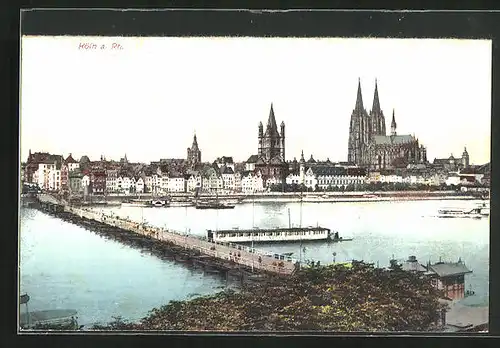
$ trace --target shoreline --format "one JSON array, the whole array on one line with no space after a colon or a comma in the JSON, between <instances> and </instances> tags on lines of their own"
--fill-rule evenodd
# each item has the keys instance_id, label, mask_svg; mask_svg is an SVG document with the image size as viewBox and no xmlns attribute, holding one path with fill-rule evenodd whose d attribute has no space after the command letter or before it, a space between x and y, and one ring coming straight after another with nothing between
<instances>
[{"instance_id":1,"label":"shoreline","mask_svg":"<svg viewBox=\"0 0 500 348\"><path fill-rule=\"evenodd\" d=\"M481 200L481 198L468 193L452 191L382 191L378 192L347 192L343 193L335 192L305 192L302 194L294 192L290 193L277 193L273 192L265 193L260 193L251 195L238 193L226 194L219 194L218 197L221 202L232 201L239 204L244 203L266 203L270 202L281 203L298 203L302 201L304 203L341 203L364 202L385 202L408 201L435 200ZM108 205L118 205L128 200L132 200L147 201L152 199L152 194L142 194L138 195L120 195L94 196L83 203L83 205L100 205L108 203ZM176 203L184 203L193 201L193 194L181 193L170 193L171 202ZM198 197L202 199L210 197L214 195L202 194Z\"/></svg>"}]
</instances>

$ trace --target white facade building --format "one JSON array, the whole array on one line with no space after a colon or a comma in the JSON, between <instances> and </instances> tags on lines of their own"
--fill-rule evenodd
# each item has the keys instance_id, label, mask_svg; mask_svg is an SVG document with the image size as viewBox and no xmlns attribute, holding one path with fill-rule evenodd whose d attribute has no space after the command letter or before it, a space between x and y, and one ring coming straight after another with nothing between
<instances>
[{"instance_id":1,"label":"white facade building","mask_svg":"<svg viewBox=\"0 0 500 348\"><path fill-rule=\"evenodd\" d=\"M214 168L212 167L208 169L203 178L202 185L203 190L206 191L211 192L215 192L219 191L223 189L223 179L221 174Z\"/></svg>"},{"instance_id":2,"label":"white facade building","mask_svg":"<svg viewBox=\"0 0 500 348\"><path fill-rule=\"evenodd\" d=\"M247 171L243 173L242 174L241 182L242 192L247 194L257 192L263 192L264 190L264 185L262 176L260 172L261 171L256 172L252 171Z\"/></svg>"},{"instance_id":3,"label":"white facade building","mask_svg":"<svg viewBox=\"0 0 500 348\"><path fill-rule=\"evenodd\" d=\"M79 170L80 166L78 162L73 162L75 163L67 163L68 167L68 169L71 173L71 171Z\"/></svg>"},{"instance_id":4,"label":"white facade building","mask_svg":"<svg viewBox=\"0 0 500 348\"><path fill-rule=\"evenodd\" d=\"M125 175L126 176L118 176L117 181L116 190L118 193L129 194L134 191L135 191L135 179Z\"/></svg>"},{"instance_id":5,"label":"white facade building","mask_svg":"<svg viewBox=\"0 0 500 348\"><path fill-rule=\"evenodd\" d=\"M246 160L245 167L245 171L254 171L255 169L255 165L258 159L258 156L256 155L251 155L247 161Z\"/></svg>"},{"instance_id":6,"label":"white facade building","mask_svg":"<svg viewBox=\"0 0 500 348\"><path fill-rule=\"evenodd\" d=\"M366 176L362 175L348 175L346 169L342 167L328 166L318 166L316 167L310 167L304 172L301 167L299 174L289 175L286 181L292 184L294 183L303 184L309 189L314 190L317 188L319 190L326 190L332 187L345 187L351 185L355 185L364 184L366 181Z\"/></svg>"},{"instance_id":7,"label":"white facade building","mask_svg":"<svg viewBox=\"0 0 500 348\"><path fill-rule=\"evenodd\" d=\"M309 189L315 189L317 183L318 183L316 175L311 167L306 171L304 179L304 185Z\"/></svg>"},{"instance_id":8,"label":"white facade building","mask_svg":"<svg viewBox=\"0 0 500 348\"><path fill-rule=\"evenodd\" d=\"M88 175L84 175L82 178L81 184L83 189L88 188L90 184L90 176Z\"/></svg>"},{"instance_id":9,"label":"white facade building","mask_svg":"<svg viewBox=\"0 0 500 348\"><path fill-rule=\"evenodd\" d=\"M113 192L117 192L117 170L107 170L106 173L106 190L111 193Z\"/></svg>"},{"instance_id":10,"label":"white facade building","mask_svg":"<svg viewBox=\"0 0 500 348\"><path fill-rule=\"evenodd\" d=\"M363 184L367 181L365 176L340 175L322 175L317 178L318 189L325 190L331 187L340 187L352 185L358 185Z\"/></svg>"},{"instance_id":11,"label":"white facade building","mask_svg":"<svg viewBox=\"0 0 500 348\"><path fill-rule=\"evenodd\" d=\"M273 185L281 184L282 182L283 181L279 178L273 176L269 178L268 178L265 183L265 187L269 188L270 187Z\"/></svg>"},{"instance_id":12,"label":"white facade building","mask_svg":"<svg viewBox=\"0 0 500 348\"><path fill-rule=\"evenodd\" d=\"M152 187L153 186L152 183L153 183L152 176L148 176L146 174L143 178L144 184L144 192L153 192Z\"/></svg>"},{"instance_id":13,"label":"white facade building","mask_svg":"<svg viewBox=\"0 0 500 348\"><path fill-rule=\"evenodd\" d=\"M151 177L151 184L150 189L151 187L151 192L156 195L156 194L160 194L165 192L162 189L162 178L160 174L154 173Z\"/></svg>"},{"instance_id":14,"label":"white facade building","mask_svg":"<svg viewBox=\"0 0 500 348\"><path fill-rule=\"evenodd\" d=\"M39 187L45 190L60 190L61 186L61 164L55 163L39 163L38 168L33 175L33 181L38 184Z\"/></svg>"},{"instance_id":15,"label":"white facade building","mask_svg":"<svg viewBox=\"0 0 500 348\"><path fill-rule=\"evenodd\" d=\"M170 180L171 178L167 175L169 174L165 174L160 177L159 178L160 183L159 188L159 192L162 193L170 192ZM174 183L173 185L175 186Z\"/></svg>"},{"instance_id":16,"label":"white facade building","mask_svg":"<svg viewBox=\"0 0 500 348\"><path fill-rule=\"evenodd\" d=\"M286 183L289 185L298 184L296 185L300 184L300 175L298 174L289 174L286 178Z\"/></svg>"},{"instance_id":17,"label":"white facade building","mask_svg":"<svg viewBox=\"0 0 500 348\"><path fill-rule=\"evenodd\" d=\"M38 184L41 189L47 190L51 190L50 184L54 187L53 171L57 170L56 169L56 163L38 163L38 169L34 172L33 177L33 181Z\"/></svg>"},{"instance_id":18,"label":"white facade building","mask_svg":"<svg viewBox=\"0 0 500 348\"><path fill-rule=\"evenodd\" d=\"M176 176L172 177L169 177L168 184L168 192L185 192L186 190L186 182L184 176Z\"/></svg>"},{"instance_id":19,"label":"white facade building","mask_svg":"<svg viewBox=\"0 0 500 348\"><path fill-rule=\"evenodd\" d=\"M60 190L61 186L61 171L60 167L55 166L49 171L48 184L48 190Z\"/></svg>"},{"instance_id":20,"label":"white facade building","mask_svg":"<svg viewBox=\"0 0 500 348\"><path fill-rule=\"evenodd\" d=\"M229 191L234 191L235 187L235 175L233 169L229 167L222 168L222 169L221 173L223 185L223 189Z\"/></svg>"},{"instance_id":21,"label":"white facade building","mask_svg":"<svg viewBox=\"0 0 500 348\"><path fill-rule=\"evenodd\" d=\"M380 175L380 182L385 183L403 183L403 177L399 175Z\"/></svg>"},{"instance_id":22,"label":"white facade building","mask_svg":"<svg viewBox=\"0 0 500 348\"><path fill-rule=\"evenodd\" d=\"M242 176L240 172L236 172L234 176L235 183L234 184L234 188L235 192L241 192L242 190Z\"/></svg>"},{"instance_id":23,"label":"white facade building","mask_svg":"<svg viewBox=\"0 0 500 348\"><path fill-rule=\"evenodd\" d=\"M202 176L199 174L190 174L188 178L186 184L186 190L189 192L193 192L197 189L195 188L201 188L202 186Z\"/></svg>"},{"instance_id":24,"label":"white facade building","mask_svg":"<svg viewBox=\"0 0 500 348\"><path fill-rule=\"evenodd\" d=\"M136 180L135 185L135 192L138 193L144 193L144 185L145 187L144 181L141 176Z\"/></svg>"}]
</instances>

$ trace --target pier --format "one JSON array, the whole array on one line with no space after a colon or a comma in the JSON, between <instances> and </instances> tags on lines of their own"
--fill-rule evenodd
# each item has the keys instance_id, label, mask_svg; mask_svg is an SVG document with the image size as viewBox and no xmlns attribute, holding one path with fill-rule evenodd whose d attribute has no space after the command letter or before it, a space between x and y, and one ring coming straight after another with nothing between
<instances>
[{"instance_id":1,"label":"pier","mask_svg":"<svg viewBox=\"0 0 500 348\"><path fill-rule=\"evenodd\" d=\"M173 251L172 256L176 261L195 263L215 272L220 271L230 273L236 271L240 274L265 273L283 275L291 275L295 269L295 261L282 255L265 253L246 246L232 243L217 243L209 241L201 237L192 236L171 229L152 226L116 216L112 214L105 214L88 208L74 207L48 194L39 194L38 198L41 209L63 217L67 220L80 219L82 223L90 228L96 228L113 235L118 239L122 238L129 240L133 239L150 249L155 248L167 248Z\"/></svg>"}]
</instances>

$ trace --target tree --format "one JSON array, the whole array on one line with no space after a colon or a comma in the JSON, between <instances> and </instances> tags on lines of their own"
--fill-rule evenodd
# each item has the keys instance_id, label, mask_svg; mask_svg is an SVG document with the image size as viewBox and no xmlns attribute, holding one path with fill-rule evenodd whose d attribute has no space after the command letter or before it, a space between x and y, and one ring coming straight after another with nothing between
<instances>
[{"instance_id":1,"label":"tree","mask_svg":"<svg viewBox=\"0 0 500 348\"><path fill-rule=\"evenodd\" d=\"M121 320L117 320L106 327L99 329L146 330L275 331L389 331L428 331L437 328L441 310L446 307L438 302L444 293L432 287L429 279L424 276L404 271L397 267L393 270L380 269L361 261L354 261L348 266L340 264L322 266L317 263L311 263L309 268L297 270L295 274L288 277L268 277L265 281L247 285L239 292L226 291L210 296L205 296L185 301L172 301L168 304L152 311L137 324L129 324Z\"/></svg>"}]
</instances>

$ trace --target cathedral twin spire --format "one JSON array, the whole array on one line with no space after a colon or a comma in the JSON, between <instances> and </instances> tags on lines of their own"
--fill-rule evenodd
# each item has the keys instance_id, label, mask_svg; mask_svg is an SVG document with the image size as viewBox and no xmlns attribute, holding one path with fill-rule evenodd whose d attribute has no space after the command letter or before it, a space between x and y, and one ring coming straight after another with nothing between
<instances>
[{"instance_id":1,"label":"cathedral twin spire","mask_svg":"<svg viewBox=\"0 0 500 348\"><path fill-rule=\"evenodd\" d=\"M364 110L362 95L361 89L360 78L358 78L358 86L357 97L355 107L355 111L359 112L363 112Z\"/></svg>"},{"instance_id":2,"label":"cathedral twin spire","mask_svg":"<svg viewBox=\"0 0 500 348\"><path fill-rule=\"evenodd\" d=\"M374 97L373 101L372 112L376 113L381 114L382 111L381 110L379 99L377 81L377 79L375 79L375 88Z\"/></svg>"},{"instance_id":3,"label":"cathedral twin spire","mask_svg":"<svg viewBox=\"0 0 500 348\"><path fill-rule=\"evenodd\" d=\"M375 79L375 86L373 102L372 109L369 115L374 117L373 132L377 134L385 135L385 122L383 113L380 104L377 79ZM367 115L363 105L362 94L361 89L360 78L358 78L358 87L356 103L355 110L354 110L357 115ZM396 125L394 113L393 109L393 116L391 126L391 132L393 127L395 132Z\"/></svg>"},{"instance_id":4,"label":"cathedral twin spire","mask_svg":"<svg viewBox=\"0 0 500 348\"><path fill-rule=\"evenodd\" d=\"M381 114L382 112L380 105L378 90L377 78L376 80L375 78L375 89L372 110L373 113ZM355 111L363 111L364 109L362 95L360 80L360 78L358 78L358 87L356 103L355 107Z\"/></svg>"}]
</instances>

